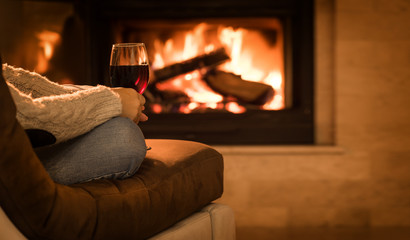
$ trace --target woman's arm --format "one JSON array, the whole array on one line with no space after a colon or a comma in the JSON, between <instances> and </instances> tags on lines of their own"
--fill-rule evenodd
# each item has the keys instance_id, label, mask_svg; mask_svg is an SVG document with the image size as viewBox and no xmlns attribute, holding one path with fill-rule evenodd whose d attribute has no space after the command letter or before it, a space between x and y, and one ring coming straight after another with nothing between
<instances>
[{"instance_id":1,"label":"woman's arm","mask_svg":"<svg viewBox=\"0 0 410 240\"><path fill-rule=\"evenodd\" d=\"M67 140L87 132L96 126L101 124L113 117L120 116L129 118L135 122L144 121L148 119L146 115L142 113L143 107L145 100L143 96L132 89L128 88L110 88L103 86L92 87L72 86L63 86L50 81L45 77L35 73L19 68L15 68L4 64L2 67L4 71L4 75L17 107L17 118L25 129L34 128L48 131L56 137L58 142Z\"/></svg>"},{"instance_id":2,"label":"woman's arm","mask_svg":"<svg viewBox=\"0 0 410 240\"><path fill-rule=\"evenodd\" d=\"M56 138L58 143L75 137L85 133L113 117L122 115L122 106L120 97L107 87L101 86L96 87L85 90L78 91L74 93L43 97L38 98L34 98L22 92L11 84L7 83L17 107L17 118L20 123L26 129L40 129L45 130L53 134Z\"/></svg>"},{"instance_id":3,"label":"woman's arm","mask_svg":"<svg viewBox=\"0 0 410 240\"><path fill-rule=\"evenodd\" d=\"M21 68L16 68L6 64L2 65L3 70L3 74L5 79L20 91L26 94L26 95L30 95L34 98L36 98L54 95L69 94L79 90L69 86L60 85L49 80L45 77L37 73L31 72Z\"/></svg>"}]
</instances>

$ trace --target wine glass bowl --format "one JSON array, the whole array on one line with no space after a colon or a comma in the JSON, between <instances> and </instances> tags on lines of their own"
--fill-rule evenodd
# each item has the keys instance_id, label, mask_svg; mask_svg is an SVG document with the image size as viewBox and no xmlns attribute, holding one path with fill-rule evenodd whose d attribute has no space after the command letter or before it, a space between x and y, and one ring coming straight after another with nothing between
<instances>
[{"instance_id":1,"label":"wine glass bowl","mask_svg":"<svg viewBox=\"0 0 410 240\"><path fill-rule=\"evenodd\" d=\"M110 80L112 87L123 87L132 88L141 94L144 92L148 84L149 78L149 64L147 51L144 43L117 43L112 46L110 62Z\"/></svg>"}]
</instances>

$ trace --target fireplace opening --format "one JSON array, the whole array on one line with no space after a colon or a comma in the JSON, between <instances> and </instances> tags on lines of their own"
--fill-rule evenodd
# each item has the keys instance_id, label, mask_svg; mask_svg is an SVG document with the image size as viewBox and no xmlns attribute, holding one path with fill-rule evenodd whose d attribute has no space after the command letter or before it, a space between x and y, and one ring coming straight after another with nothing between
<instances>
[{"instance_id":1,"label":"fireplace opening","mask_svg":"<svg viewBox=\"0 0 410 240\"><path fill-rule=\"evenodd\" d=\"M4 54L9 55L9 63L35 70L60 83L87 84L91 85L102 84L109 85L109 61L111 45L118 42L143 42L147 45L151 68L151 80L146 92L146 112L150 120L140 124L146 138L167 138L191 140L217 145L314 144L313 105L313 1L279 0L209 0L205 2L183 1L172 2L160 0L151 1L105 0L69 1L28 1L8 2L6 7L16 9L15 13L6 15L9 21L19 23L18 28L23 34L15 32L14 37L1 44L8 47Z\"/></svg>"},{"instance_id":2,"label":"fireplace opening","mask_svg":"<svg viewBox=\"0 0 410 240\"><path fill-rule=\"evenodd\" d=\"M281 21L276 18L234 18L230 19L204 19L185 21L178 20L168 21L155 20L147 21L115 21L112 26L115 42L142 42L146 44L151 62L151 82L145 94L147 101L146 108L149 114L179 113L183 114L215 112L216 111L240 114L250 110L281 110L290 107L290 96L285 100L285 87L292 83L285 83L284 53L284 44L283 27Z\"/></svg>"}]
</instances>

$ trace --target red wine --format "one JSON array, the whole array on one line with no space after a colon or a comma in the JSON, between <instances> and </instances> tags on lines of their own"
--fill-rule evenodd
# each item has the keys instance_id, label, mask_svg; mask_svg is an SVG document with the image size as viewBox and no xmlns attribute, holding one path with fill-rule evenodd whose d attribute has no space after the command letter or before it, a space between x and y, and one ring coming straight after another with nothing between
<instances>
[{"instance_id":1,"label":"red wine","mask_svg":"<svg viewBox=\"0 0 410 240\"><path fill-rule=\"evenodd\" d=\"M122 66L110 66L110 78L112 87L122 87L133 88L137 91L142 94L146 88L148 83L149 77L149 65L124 65Z\"/></svg>"}]
</instances>

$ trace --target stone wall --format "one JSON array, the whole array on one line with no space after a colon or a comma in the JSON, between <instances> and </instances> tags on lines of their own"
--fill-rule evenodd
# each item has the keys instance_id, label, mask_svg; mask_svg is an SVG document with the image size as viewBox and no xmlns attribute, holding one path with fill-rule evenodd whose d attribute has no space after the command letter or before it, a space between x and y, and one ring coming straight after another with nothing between
<instances>
[{"instance_id":1,"label":"stone wall","mask_svg":"<svg viewBox=\"0 0 410 240\"><path fill-rule=\"evenodd\" d=\"M215 146L225 157L225 193L220 202L230 205L235 211L238 229L271 229L279 227L313 227L322 226L349 227L410 226L410 40L410 0L316 0L315 60L317 145L313 146L271 146L241 147Z\"/></svg>"}]
</instances>

